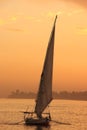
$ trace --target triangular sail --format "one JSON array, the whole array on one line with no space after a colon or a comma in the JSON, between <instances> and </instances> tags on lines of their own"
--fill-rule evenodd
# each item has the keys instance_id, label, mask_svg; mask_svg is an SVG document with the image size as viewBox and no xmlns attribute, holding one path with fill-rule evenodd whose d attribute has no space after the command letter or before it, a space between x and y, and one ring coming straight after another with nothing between
<instances>
[{"instance_id":1,"label":"triangular sail","mask_svg":"<svg viewBox=\"0 0 87 130\"><path fill-rule=\"evenodd\" d=\"M40 84L38 93L36 101L35 111L38 117L40 117L45 108L46 108L51 101L52 99L52 77L53 65L53 61L54 45L55 29L55 25L57 17L58 16L56 16L53 27L50 38L48 46L46 55L44 64L43 69L41 76Z\"/></svg>"}]
</instances>

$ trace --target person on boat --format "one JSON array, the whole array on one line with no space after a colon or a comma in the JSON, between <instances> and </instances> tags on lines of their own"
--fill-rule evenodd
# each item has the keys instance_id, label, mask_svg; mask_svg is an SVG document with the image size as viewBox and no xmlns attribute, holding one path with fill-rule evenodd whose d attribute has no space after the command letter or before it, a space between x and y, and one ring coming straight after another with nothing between
<instances>
[{"instance_id":1,"label":"person on boat","mask_svg":"<svg viewBox=\"0 0 87 130\"><path fill-rule=\"evenodd\" d=\"M39 115L38 116L39 119L43 118L41 114Z\"/></svg>"},{"instance_id":2,"label":"person on boat","mask_svg":"<svg viewBox=\"0 0 87 130\"><path fill-rule=\"evenodd\" d=\"M51 120L51 116L49 112L49 120Z\"/></svg>"}]
</instances>

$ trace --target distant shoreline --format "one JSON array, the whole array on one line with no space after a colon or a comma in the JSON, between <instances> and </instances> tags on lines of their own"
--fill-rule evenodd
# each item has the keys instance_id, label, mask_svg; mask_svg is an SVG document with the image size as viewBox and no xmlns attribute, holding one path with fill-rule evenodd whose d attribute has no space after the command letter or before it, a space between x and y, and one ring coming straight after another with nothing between
<instances>
[{"instance_id":1,"label":"distant shoreline","mask_svg":"<svg viewBox=\"0 0 87 130\"><path fill-rule=\"evenodd\" d=\"M53 98L53 100L66 100L79 101L87 101L87 98L86 100L82 99L84 100L80 99L69 99L57 98ZM8 98L0 98L1 99L26 99L24 100L28 99L35 100L34 98L15 98L17 97L13 98L10 98L6 97Z\"/></svg>"},{"instance_id":2,"label":"distant shoreline","mask_svg":"<svg viewBox=\"0 0 87 130\"><path fill-rule=\"evenodd\" d=\"M69 99L57 98L53 98L53 100L66 100L79 101L87 101L87 98L86 100L82 99L84 100L80 99ZM10 98L6 97L8 98L0 98L1 99L31 99L36 100L33 98L19 98L13 97L15 98Z\"/></svg>"},{"instance_id":3,"label":"distant shoreline","mask_svg":"<svg viewBox=\"0 0 87 130\"><path fill-rule=\"evenodd\" d=\"M78 92L74 91L73 92L61 91L62 92L57 93L59 92L53 92L53 99L58 99L61 100L59 99L64 100L74 100L87 101L87 91L82 91ZM36 93L32 92L28 92L28 93L20 91L21 90L17 90L13 92L8 96L8 98L19 99L36 99Z\"/></svg>"}]
</instances>

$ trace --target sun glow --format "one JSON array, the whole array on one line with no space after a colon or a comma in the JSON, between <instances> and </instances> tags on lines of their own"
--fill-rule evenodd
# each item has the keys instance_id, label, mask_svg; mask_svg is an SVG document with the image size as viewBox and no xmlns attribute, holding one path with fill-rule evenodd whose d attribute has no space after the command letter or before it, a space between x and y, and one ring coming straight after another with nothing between
<instances>
[{"instance_id":1,"label":"sun glow","mask_svg":"<svg viewBox=\"0 0 87 130\"><path fill-rule=\"evenodd\" d=\"M37 3L35 0L31 1L17 0L13 1L9 0L10 1L6 1L0 2L0 39L0 85L2 89L1 95L5 95L11 91L17 89L21 89L25 91L32 90L36 91L38 86L43 65L47 45L55 16L58 15L58 21L57 19L56 29L54 59L54 64L53 89L56 90L71 90L69 91L76 90L87 90L87 79L86 81L87 74L87 18L87 14L86 5L84 5L85 1L84 0L81 7L81 1L77 2L70 3L66 0L67 2L59 0L43 1L38 0Z\"/></svg>"}]
</instances>

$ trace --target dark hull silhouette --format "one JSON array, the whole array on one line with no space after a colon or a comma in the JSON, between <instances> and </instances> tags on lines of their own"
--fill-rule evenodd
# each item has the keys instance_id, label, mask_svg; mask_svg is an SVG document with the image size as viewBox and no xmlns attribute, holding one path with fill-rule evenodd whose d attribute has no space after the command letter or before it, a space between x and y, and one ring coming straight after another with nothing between
<instances>
[{"instance_id":1,"label":"dark hull silhouette","mask_svg":"<svg viewBox=\"0 0 87 130\"><path fill-rule=\"evenodd\" d=\"M42 118L40 119L36 118L38 119L30 118L26 118L25 120L25 124L28 125L32 125L45 126L49 126L49 124L50 120L47 118Z\"/></svg>"}]
</instances>

